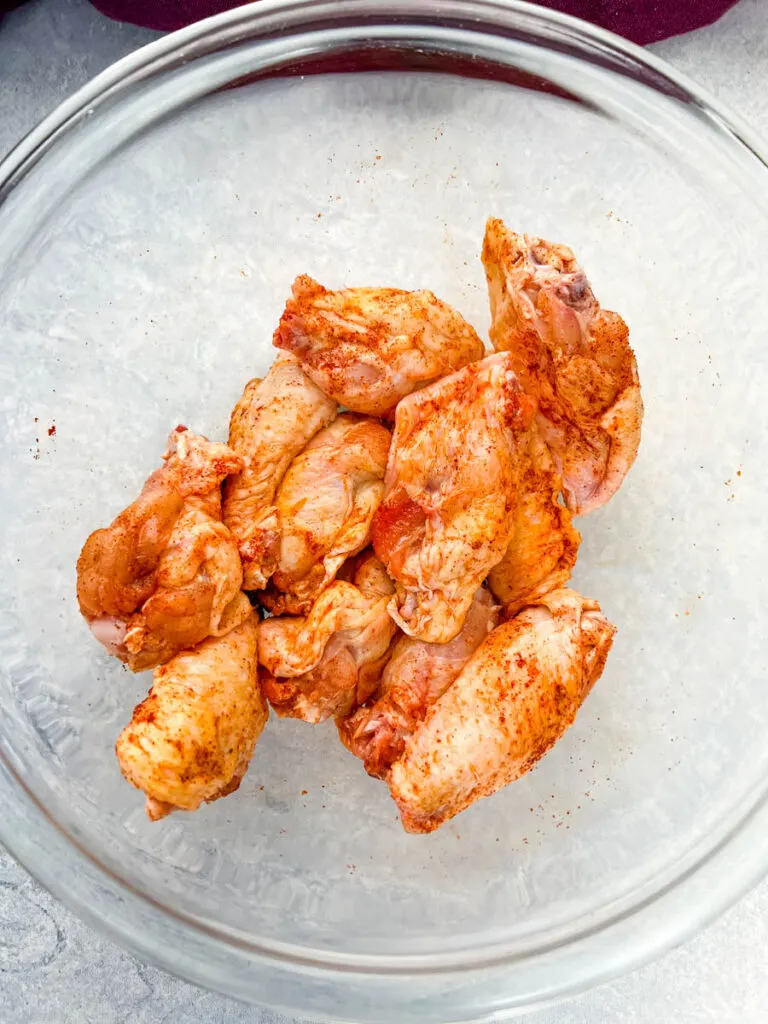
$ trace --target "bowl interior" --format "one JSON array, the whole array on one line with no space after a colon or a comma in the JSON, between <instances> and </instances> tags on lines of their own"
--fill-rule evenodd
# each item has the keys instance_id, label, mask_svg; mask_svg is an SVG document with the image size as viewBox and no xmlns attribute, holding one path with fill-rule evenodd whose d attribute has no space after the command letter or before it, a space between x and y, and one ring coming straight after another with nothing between
<instances>
[{"instance_id":1,"label":"bowl interior","mask_svg":"<svg viewBox=\"0 0 768 1024\"><path fill-rule=\"evenodd\" d=\"M56 822L111 871L167 908L265 948L290 948L312 958L437 956L458 963L500 948L523 952L576 934L656 893L714 847L765 792L768 764L763 611L768 596L763 517L768 429L764 337L768 304L762 278L768 239L756 168L739 163L711 126L681 102L602 69L522 43L508 43L511 64L539 77L516 84L430 69L316 74L242 82L248 48L221 68L216 89L194 86L195 62L121 96L52 149L0 208L0 228L11 241L0 269L2 545L0 663L2 749ZM122 780L113 753L114 740L152 679L132 676L100 651L76 612L74 565L84 537L132 500L178 421L218 439L226 436L229 412L248 378L263 374L272 359L271 335L294 276L306 271L328 286L377 284L434 290L486 334L489 318L479 248L486 216L573 247L604 306L620 311L630 325L647 407L641 456L611 505L578 523L584 538L573 585L596 599L620 629L605 673L567 736L531 775L425 838L404 835L389 796L338 743L333 727L271 720L239 793L196 812L149 824L139 795Z\"/></svg>"}]
</instances>

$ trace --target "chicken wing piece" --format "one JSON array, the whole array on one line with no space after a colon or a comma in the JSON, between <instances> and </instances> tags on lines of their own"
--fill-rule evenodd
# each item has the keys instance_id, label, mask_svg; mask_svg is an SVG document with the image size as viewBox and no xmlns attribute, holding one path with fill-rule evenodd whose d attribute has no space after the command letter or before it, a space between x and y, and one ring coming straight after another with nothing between
<instances>
[{"instance_id":1,"label":"chicken wing piece","mask_svg":"<svg viewBox=\"0 0 768 1024\"><path fill-rule=\"evenodd\" d=\"M536 428L532 424L527 451L521 460L514 533L503 559L489 572L488 583L493 593L504 607L505 616L510 617L526 605L534 602L552 590L563 587L569 579L577 558L581 536L572 524L570 511L558 501L562 486L561 478L555 470L548 450Z\"/></svg>"},{"instance_id":2,"label":"chicken wing piece","mask_svg":"<svg viewBox=\"0 0 768 1024\"><path fill-rule=\"evenodd\" d=\"M386 477L386 496L374 520L373 545L396 583L396 594L390 604L390 613L406 634L431 643L447 643L459 633L474 595L491 568L502 558L514 531L518 453L534 411L534 403L523 394L512 369L511 357L503 352L469 366L404 399L398 406Z\"/></svg>"},{"instance_id":3,"label":"chicken wing piece","mask_svg":"<svg viewBox=\"0 0 768 1024\"><path fill-rule=\"evenodd\" d=\"M154 821L175 810L191 810L236 791L248 766L257 740L268 719L268 706L259 686L257 650L258 622L244 593L237 598L244 614L238 626L222 637L207 639L192 650L184 651L154 671L154 682L148 697L136 707L132 720L117 740L116 751L122 773L129 782L146 794L146 813Z\"/></svg>"},{"instance_id":4,"label":"chicken wing piece","mask_svg":"<svg viewBox=\"0 0 768 1024\"><path fill-rule=\"evenodd\" d=\"M454 683L429 711L424 721L407 742L403 756L393 764L388 781L406 831L418 833L432 831L480 798L490 795L529 771L573 723L579 708L603 669L616 630L601 613L598 603L565 588L549 594L495 629L477 650Z\"/></svg>"},{"instance_id":5,"label":"chicken wing piece","mask_svg":"<svg viewBox=\"0 0 768 1024\"><path fill-rule=\"evenodd\" d=\"M324 392L351 410L375 416L389 417L400 399L415 390L484 356L484 346L474 330L458 313L428 291L411 292L394 289L361 288L330 292L305 274L297 278L273 340L276 347L290 351L300 359L304 370Z\"/></svg>"},{"instance_id":6,"label":"chicken wing piece","mask_svg":"<svg viewBox=\"0 0 768 1024\"><path fill-rule=\"evenodd\" d=\"M387 428L375 421L352 414L342 414L329 426L319 432L290 466L276 495L275 504L281 523L279 550L271 588L260 596L263 602L273 613L305 614L320 593L334 580L339 569L348 557L361 551L370 541L372 519L383 497L383 482L391 436Z\"/></svg>"},{"instance_id":7,"label":"chicken wing piece","mask_svg":"<svg viewBox=\"0 0 768 1024\"><path fill-rule=\"evenodd\" d=\"M350 582L337 580L318 599L306 617L269 618L262 624L260 659L268 671L263 683L266 694L278 715L297 718L316 724L334 715L347 715L374 692L390 654L390 647L396 628L386 609L394 588L381 562L371 553L360 555Z\"/></svg>"},{"instance_id":8,"label":"chicken wing piece","mask_svg":"<svg viewBox=\"0 0 768 1024\"><path fill-rule=\"evenodd\" d=\"M620 315L601 309L571 249L531 236L514 234L498 219L488 220L482 254L489 290L492 319L491 336L495 349L509 351L524 390L539 401L538 424L563 481L567 506L575 514L584 514L604 505L619 487L635 459L640 441L643 408L635 356L629 344L629 330Z\"/></svg>"},{"instance_id":9,"label":"chicken wing piece","mask_svg":"<svg viewBox=\"0 0 768 1024\"><path fill-rule=\"evenodd\" d=\"M332 421L337 411L336 403L323 394L302 371L297 360L289 354L280 354L264 379L251 379L231 416L229 442L231 448L246 460L243 471L226 480L224 494L224 522L237 540L243 564L245 590L258 590L265 586L276 565L280 533L279 516L274 504L276 491L290 463L316 433Z\"/></svg>"},{"instance_id":10,"label":"chicken wing piece","mask_svg":"<svg viewBox=\"0 0 768 1024\"><path fill-rule=\"evenodd\" d=\"M163 466L149 477L139 498L104 529L96 531L87 539L77 563L77 590L80 609L98 640L136 672L158 665L209 636L222 635L239 623L244 611L239 599L242 570L236 544L221 520L221 480L242 468L242 459L224 444L214 443L179 426L170 436Z\"/></svg>"},{"instance_id":11,"label":"chicken wing piece","mask_svg":"<svg viewBox=\"0 0 768 1024\"><path fill-rule=\"evenodd\" d=\"M430 644L402 635L396 640L373 701L337 722L341 740L350 751L363 760L367 772L374 777L385 778L392 764L402 755L407 741L432 706L456 679L471 656L498 623L498 608L488 590L482 586L475 594L462 629L453 640L445 644Z\"/></svg>"}]
</instances>

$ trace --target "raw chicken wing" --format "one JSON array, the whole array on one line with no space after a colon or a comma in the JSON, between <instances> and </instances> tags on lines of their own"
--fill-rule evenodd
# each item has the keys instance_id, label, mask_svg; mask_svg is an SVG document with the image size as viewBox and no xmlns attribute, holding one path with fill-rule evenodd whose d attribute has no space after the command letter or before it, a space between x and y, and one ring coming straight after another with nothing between
<instances>
[{"instance_id":1,"label":"raw chicken wing","mask_svg":"<svg viewBox=\"0 0 768 1024\"><path fill-rule=\"evenodd\" d=\"M429 711L426 718L406 744L404 755L393 765L388 779L391 792L399 808L406 831L429 833L480 798L491 794L529 771L573 723L578 710L603 668L616 630L601 613L598 603L565 588L551 593L495 629L475 653L454 683Z\"/></svg>"},{"instance_id":2,"label":"raw chicken wing","mask_svg":"<svg viewBox=\"0 0 768 1024\"><path fill-rule=\"evenodd\" d=\"M243 572L235 542L221 520L221 480L242 467L242 460L227 445L211 442L180 427L170 434L164 465L148 479L139 498L104 529L96 531L86 541L77 564L80 609L98 640L135 671L154 667L210 636L221 636L242 621L243 606L239 599Z\"/></svg>"},{"instance_id":3,"label":"raw chicken wing","mask_svg":"<svg viewBox=\"0 0 768 1024\"><path fill-rule=\"evenodd\" d=\"M282 353L263 380L251 379L231 416L229 445L247 461L242 471L226 480L224 496L224 521L237 540L243 563L245 590L263 589L275 566L280 534L278 513L274 505L276 491L290 463L320 429L332 421L336 413L336 403L323 394L302 371L296 358Z\"/></svg>"},{"instance_id":4,"label":"raw chicken wing","mask_svg":"<svg viewBox=\"0 0 768 1024\"><path fill-rule=\"evenodd\" d=\"M146 814L153 821L175 810L195 810L205 801L211 802L236 790L247 768L257 740L268 718L268 707L259 687L257 651L258 623L244 594L237 599L246 614L238 626L225 636L206 640L193 649L185 651L154 671L154 681L149 696L135 709L132 720L117 740L116 753L125 779L146 793Z\"/></svg>"},{"instance_id":5,"label":"raw chicken wing","mask_svg":"<svg viewBox=\"0 0 768 1024\"><path fill-rule=\"evenodd\" d=\"M375 550L396 582L396 595L390 604L390 613L406 634L431 643L446 643L458 635L476 591L490 570L503 557L514 531L519 449L533 414L533 403L522 392L513 371L511 357L503 352L471 365L404 399L398 406L386 478L386 496L374 522L373 539Z\"/></svg>"},{"instance_id":6,"label":"raw chicken wing","mask_svg":"<svg viewBox=\"0 0 768 1024\"><path fill-rule=\"evenodd\" d=\"M291 352L299 358L305 371L325 393L352 410L375 416L390 416L399 400L411 392L483 356L485 347L473 329L459 314L428 291L411 292L384 288L361 288L330 292L305 274L296 279L293 290L273 339L276 346Z\"/></svg>"},{"instance_id":7,"label":"raw chicken wing","mask_svg":"<svg viewBox=\"0 0 768 1024\"><path fill-rule=\"evenodd\" d=\"M492 219L487 223L482 256L489 288L492 319L491 336L495 349L509 351L524 390L539 401L537 423L562 478L567 506L575 514L585 514L605 504L621 484L637 454L643 411L635 356L629 345L629 330L619 315L601 309L578 262L569 248L531 236L514 234L500 220Z\"/></svg>"},{"instance_id":8,"label":"raw chicken wing","mask_svg":"<svg viewBox=\"0 0 768 1024\"><path fill-rule=\"evenodd\" d=\"M518 481L518 501L515 516L515 527L512 539L501 562L491 570L488 579L489 587L504 607L505 617L510 617L526 605L534 602L552 590L563 587L568 580L575 564L581 537L571 522L571 512L557 500L562 489L560 476L554 469L551 457L537 430L532 424L527 451L521 460L521 469Z\"/></svg>"},{"instance_id":9,"label":"raw chicken wing","mask_svg":"<svg viewBox=\"0 0 768 1024\"><path fill-rule=\"evenodd\" d=\"M316 723L335 715L346 715L371 695L379 682L396 628L387 611L387 604L394 588L379 560L371 553L360 556L351 582L337 580L320 596L306 617L269 618L262 624L260 658L268 673L263 683L265 692L278 714Z\"/></svg>"},{"instance_id":10,"label":"raw chicken wing","mask_svg":"<svg viewBox=\"0 0 768 1024\"><path fill-rule=\"evenodd\" d=\"M274 613L303 614L309 610L317 597L333 580L346 558L359 552L370 542L372 520L384 493L383 482L391 436L388 430L378 422L352 414L342 414L329 426L319 432L290 466L276 495L275 504L281 523L279 551L270 590L262 595L263 603Z\"/></svg>"},{"instance_id":11,"label":"raw chicken wing","mask_svg":"<svg viewBox=\"0 0 768 1024\"><path fill-rule=\"evenodd\" d=\"M476 593L460 633L447 644L431 644L402 635L395 643L373 701L338 722L340 737L349 750L364 761L366 771L372 776L384 778L392 765L403 753L407 740L427 714L428 709L441 697L458 676L471 656L498 623L498 611L488 590L481 586Z\"/></svg>"}]
</instances>

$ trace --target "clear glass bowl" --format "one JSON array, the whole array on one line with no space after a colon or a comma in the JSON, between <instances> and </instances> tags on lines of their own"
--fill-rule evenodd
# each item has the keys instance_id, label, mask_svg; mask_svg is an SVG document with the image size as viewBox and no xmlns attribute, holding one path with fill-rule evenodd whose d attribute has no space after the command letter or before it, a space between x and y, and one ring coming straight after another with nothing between
<instances>
[{"instance_id":1,"label":"clear glass bowl","mask_svg":"<svg viewBox=\"0 0 768 1024\"><path fill-rule=\"evenodd\" d=\"M139 954L194 981L270 1007L336 1020L360 1022L485 1020L582 990L670 947L737 898L768 865L768 701L765 694L767 390L768 171L749 131L661 61L596 29L522 3L412 0L275 3L264 0L158 41L112 67L50 116L0 167L0 455L2 546L0 649L0 838L39 879L78 912ZM195 813L151 825L112 756L114 739L149 685L103 655L77 615L73 568L83 538L132 499L177 421L219 438L245 381L269 365L271 333L295 274L308 271L325 283L431 287L485 331L489 319L479 249L486 216L573 246L604 304L629 320L648 409L640 458L617 498L587 520L575 585L598 599L620 630L607 670L571 731L534 773L427 837L405 836L387 794L336 741L333 728L272 721L239 793Z\"/></svg>"}]
</instances>

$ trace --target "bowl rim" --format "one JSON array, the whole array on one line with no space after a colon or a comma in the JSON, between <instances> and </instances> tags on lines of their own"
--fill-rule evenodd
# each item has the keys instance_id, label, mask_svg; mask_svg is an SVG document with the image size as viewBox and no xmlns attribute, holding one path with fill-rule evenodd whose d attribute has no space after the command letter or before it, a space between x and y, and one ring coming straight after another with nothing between
<instances>
[{"instance_id":1,"label":"bowl rim","mask_svg":"<svg viewBox=\"0 0 768 1024\"><path fill-rule=\"evenodd\" d=\"M508 1012L542 1006L604 982L667 951L724 911L768 872L768 793L744 810L722 841L672 881L626 911L566 940L573 957L545 982L533 977L533 962L538 959L546 975L553 950L540 947L530 953L479 955L465 962L418 956L397 957L297 955L296 948L251 945L241 952L263 971L284 967L289 974L303 974L306 985L317 972L345 983L353 975L362 980L401 978L411 983L446 975L485 975L494 997L475 1019L489 1020ZM448 33L445 19L460 19L463 34L500 35L511 19L598 52L652 75L696 105L738 147L745 147L768 169L768 150L756 132L742 119L662 59L613 34L572 17L518 0L327 0L261 0L211 17L151 42L107 68L61 104L21 140L0 163L0 203L58 140L104 103L141 81L249 34L281 32L287 39L305 35L310 16L344 24L344 19L391 28L394 40L399 23L410 31L422 25ZM47 889L84 919L143 957L191 981L248 999L262 999L259 984L240 986L237 991L204 968L194 942L180 949L181 938L192 932L229 950L242 945L235 936L207 928L205 923L167 908L98 861L51 817L15 766L13 755L0 744L0 789L8 798L8 813L0 818L0 840ZM323 1016L322 1003L310 1007L272 998L271 1006L286 1011ZM151 940L147 924L174 939L173 946ZM61 871L64 863L77 866L75 885ZM452 1021L470 1020L458 1001ZM141 905L130 921L125 905ZM355 1012L354 1021L381 1019ZM449 1021L444 1011L434 1020ZM517 981L508 977L514 964Z\"/></svg>"}]
</instances>

